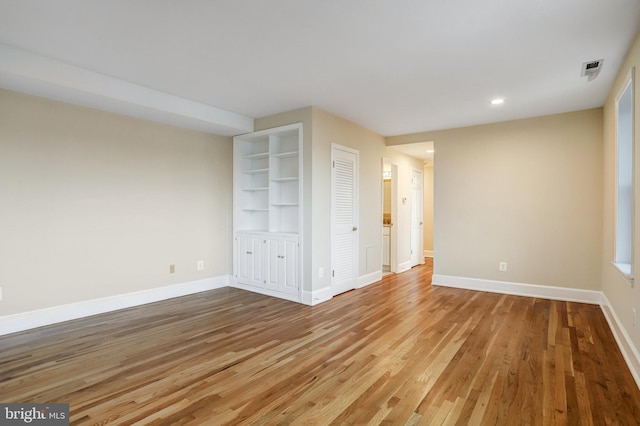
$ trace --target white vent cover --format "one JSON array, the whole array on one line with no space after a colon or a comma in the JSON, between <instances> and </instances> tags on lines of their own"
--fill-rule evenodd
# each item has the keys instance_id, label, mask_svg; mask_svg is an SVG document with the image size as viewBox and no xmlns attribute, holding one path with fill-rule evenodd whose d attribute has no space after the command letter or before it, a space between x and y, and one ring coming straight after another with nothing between
<instances>
[{"instance_id":1,"label":"white vent cover","mask_svg":"<svg viewBox=\"0 0 640 426\"><path fill-rule=\"evenodd\" d=\"M602 69L603 59L598 59L600 60L596 60L585 62L582 65L581 74L581 78L586 76L588 81L591 81L596 78Z\"/></svg>"}]
</instances>

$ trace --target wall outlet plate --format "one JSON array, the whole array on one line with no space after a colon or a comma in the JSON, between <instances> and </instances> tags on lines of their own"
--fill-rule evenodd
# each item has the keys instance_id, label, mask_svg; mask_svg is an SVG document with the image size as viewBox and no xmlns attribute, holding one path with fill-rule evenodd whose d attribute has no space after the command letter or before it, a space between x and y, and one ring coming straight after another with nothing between
<instances>
[{"instance_id":1,"label":"wall outlet plate","mask_svg":"<svg viewBox=\"0 0 640 426\"><path fill-rule=\"evenodd\" d=\"M197 270L199 270L199 271L204 269L204 261L200 260L201 261L197 261Z\"/></svg>"},{"instance_id":2,"label":"wall outlet plate","mask_svg":"<svg viewBox=\"0 0 640 426\"><path fill-rule=\"evenodd\" d=\"M507 262L499 262L499 271L507 271Z\"/></svg>"}]
</instances>

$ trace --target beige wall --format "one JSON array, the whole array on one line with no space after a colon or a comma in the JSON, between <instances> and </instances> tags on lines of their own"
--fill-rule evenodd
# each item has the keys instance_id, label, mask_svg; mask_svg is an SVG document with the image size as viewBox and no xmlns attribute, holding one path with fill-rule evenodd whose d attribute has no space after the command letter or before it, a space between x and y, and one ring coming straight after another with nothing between
<instances>
[{"instance_id":1,"label":"beige wall","mask_svg":"<svg viewBox=\"0 0 640 426\"><path fill-rule=\"evenodd\" d=\"M594 290L600 290L601 256L602 184L602 109L582 111L508 122L390 138L387 143L411 142L415 140L434 140L437 152L437 164L435 168L435 274ZM498 272L499 261L508 261L508 272Z\"/></svg>"},{"instance_id":2,"label":"beige wall","mask_svg":"<svg viewBox=\"0 0 640 426\"><path fill-rule=\"evenodd\" d=\"M7 91L0 90L0 257L0 285L5 299L0 302L0 316L142 290L204 278L231 274L232 152L231 139L172 127ZM205 271L196 271L197 260L204 260ZM176 265L176 274L168 274L171 263Z\"/></svg>"},{"instance_id":3,"label":"beige wall","mask_svg":"<svg viewBox=\"0 0 640 426\"><path fill-rule=\"evenodd\" d=\"M640 137L640 86L639 82L640 58L640 35L631 48L608 97L604 107L604 210L603 233L602 278L602 289L610 302L618 317L637 349L640 349L640 328L633 326L632 308L636 309L640 321L640 282L638 271L640 267L640 209L638 202L640 198L640 174L637 169L640 162L640 150L637 145ZM631 67L636 67L634 102L635 108L634 127L635 137L634 144L635 148L634 169L635 178L634 187L635 204L634 231L634 263L636 280L633 289L611 263L614 257L614 241L615 188L615 172L616 132L615 125L616 119L615 98L619 95Z\"/></svg>"},{"instance_id":4,"label":"beige wall","mask_svg":"<svg viewBox=\"0 0 640 426\"><path fill-rule=\"evenodd\" d=\"M424 214L423 227L424 235L423 240L424 250L427 252L433 252L433 239L434 217L434 165L424 165L424 208L423 210Z\"/></svg>"}]
</instances>

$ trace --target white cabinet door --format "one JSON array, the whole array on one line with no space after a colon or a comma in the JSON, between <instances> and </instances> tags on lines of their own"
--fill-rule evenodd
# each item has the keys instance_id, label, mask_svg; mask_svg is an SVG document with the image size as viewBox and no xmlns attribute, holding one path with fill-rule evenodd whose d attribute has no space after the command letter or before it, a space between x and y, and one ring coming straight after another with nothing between
<instances>
[{"instance_id":1,"label":"white cabinet door","mask_svg":"<svg viewBox=\"0 0 640 426\"><path fill-rule=\"evenodd\" d=\"M271 290L292 294L298 294L298 241L297 237L291 236L275 236L266 238L266 252L268 269L266 287Z\"/></svg>"},{"instance_id":2,"label":"white cabinet door","mask_svg":"<svg viewBox=\"0 0 640 426\"><path fill-rule=\"evenodd\" d=\"M251 271L249 284L258 287L264 287L266 283L266 266L264 248L265 243L263 237L259 235L250 235L250 241L249 260Z\"/></svg>"},{"instance_id":3,"label":"white cabinet door","mask_svg":"<svg viewBox=\"0 0 640 426\"><path fill-rule=\"evenodd\" d=\"M235 276L237 281L241 283L249 284L251 271L252 268L250 264L251 253L250 246L250 239L248 234L238 234L236 237L236 267Z\"/></svg>"},{"instance_id":4,"label":"white cabinet door","mask_svg":"<svg viewBox=\"0 0 640 426\"><path fill-rule=\"evenodd\" d=\"M281 237L279 245L280 258L279 266L280 290L286 293L293 294L298 294L299 285L298 278L298 239L295 237Z\"/></svg>"},{"instance_id":5,"label":"white cabinet door","mask_svg":"<svg viewBox=\"0 0 640 426\"><path fill-rule=\"evenodd\" d=\"M274 236L266 237L266 249L267 265L268 269L266 287L271 290L279 291L281 286L280 271L280 238Z\"/></svg>"},{"instance_id":6,"label":"white cabinet door","mask_svg":"<svg viewBox=\"0 0 640 426\"><path fill-rule=\"evenodd\" d=\"M236 236L236 268L235 275L237 282L258 287L265 287L266 279L267 268L265 254L265 239L260 235L245 233L238 233Z\"/></svg>"}]
</instances>

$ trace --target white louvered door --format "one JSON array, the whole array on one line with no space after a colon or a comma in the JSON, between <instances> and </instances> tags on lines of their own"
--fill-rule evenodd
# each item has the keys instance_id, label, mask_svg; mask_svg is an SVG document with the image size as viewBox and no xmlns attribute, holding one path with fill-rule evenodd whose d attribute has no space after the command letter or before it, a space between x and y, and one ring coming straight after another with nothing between
<instances>
[{"instance_id":1,"label":"white louvered door","mask_svg":"<svg viewBox=\"0 0 640 426\"><path fill-rule=\"evenodd\" d=\"M358 262L358 151L332 144L331 200L332 230L332 293L336 295L355 288L357 280Z\"/></svg>"}]
</instances>

